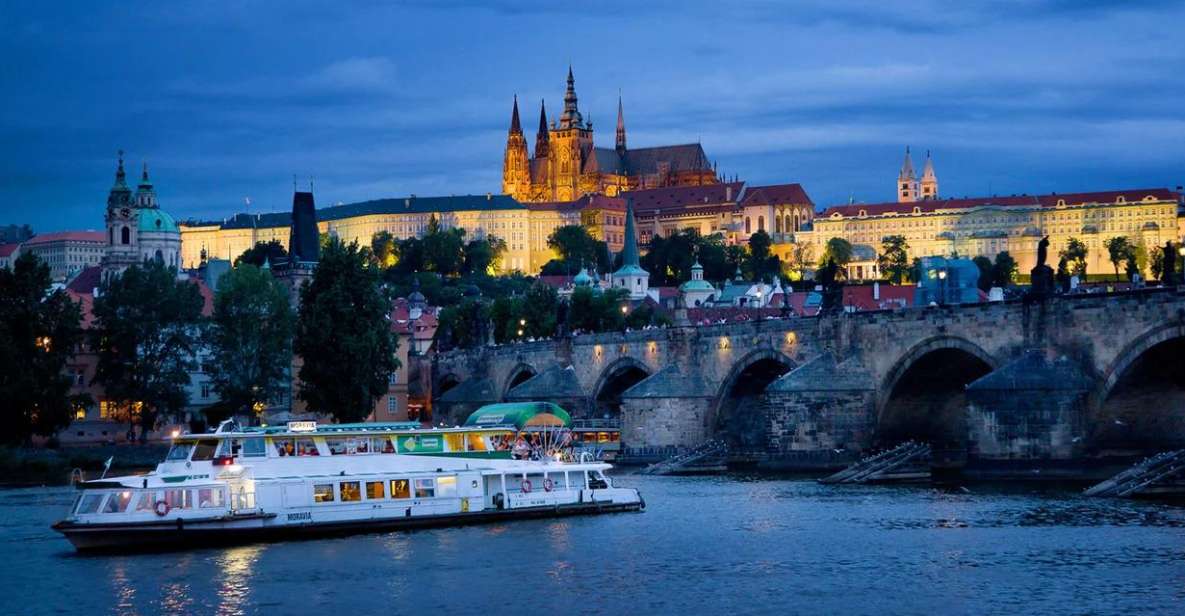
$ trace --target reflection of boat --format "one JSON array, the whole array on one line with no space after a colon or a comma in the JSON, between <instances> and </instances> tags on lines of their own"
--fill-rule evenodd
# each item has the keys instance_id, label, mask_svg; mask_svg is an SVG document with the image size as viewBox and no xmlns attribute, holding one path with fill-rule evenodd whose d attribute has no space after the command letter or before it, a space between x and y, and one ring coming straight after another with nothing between
<instances>
[{"instance_id":1,"label":"reflection of boat","mask_svg":"<svg viewBox=\"0 0 1185 616\"><path fill-rule=\"evenodd\" d=\"M597 460L614 461L620 452L620 421L613 419L586 419L573 421L571 429L573 451L579 453L587 453Z\"/></svg>"},{"instance_id":2,"label":"reflection of boat","mask_svg":"<svg viewBox=\"0 0 1185 616\"><path fill-rule=\"evenodd\" d=\"M569 416L557 406L548 403L495 404L477 410L463 428L420 429L413 424L318 424L314 422L291 422L281 427L240 428L226 421L214 433L178 436L164 461L148 475L102 479L83 483L68 517L53 526L79 549L126 549L284 538L306 535L461 524L495 520L637 510L645 506L636 490L615 487L604 474L611 466L600 462L571 462Z\"/></svg>"}]
</instances>

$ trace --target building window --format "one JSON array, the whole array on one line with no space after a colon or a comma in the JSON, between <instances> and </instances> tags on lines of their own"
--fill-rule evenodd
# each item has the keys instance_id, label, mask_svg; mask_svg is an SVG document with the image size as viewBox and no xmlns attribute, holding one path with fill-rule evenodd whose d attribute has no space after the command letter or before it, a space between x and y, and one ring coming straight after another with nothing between
<instances>
[{"instance_id":1,"label":"building window","mask_svg":"<svg viewBox=\"0 0 1185 616\"><path fill-rule=\"evenodd\" d=\"M388 399L387 409L389 413L395 413L397 410L397 398L391 395Z\"/></svg>"},{"instance_id":2,"label":"building window","mask_svg":"<svg viewBox=\"0 0 1185 616\"><path fill-rule=\"evenodd\" d=\"M130 229L124 225L121 229L121 243L125 245L130 244Z\"/></svg>"}]
</instances>

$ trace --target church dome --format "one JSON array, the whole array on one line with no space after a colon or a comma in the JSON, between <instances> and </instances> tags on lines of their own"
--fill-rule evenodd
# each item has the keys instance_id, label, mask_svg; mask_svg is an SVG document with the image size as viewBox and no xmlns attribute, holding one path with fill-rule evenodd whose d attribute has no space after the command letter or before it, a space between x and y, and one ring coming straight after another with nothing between
<instances>
[{"instance_id":1,"label":"church dome","mask_svg":"<svg viewBox=\"0 0 1185 616\"><path fill-rule=\"evenodd\" d=\"M171 215L159 209L141 209L139 212L138 230L142 232L164 232L179 233L179 229L175 221Z\"/></svg>"},{"instance_id":2,"label":"church dome","mask_svg":"<svg viewBox=\"0 0 1185 616\"><path fill-rule=\"evenodd\" d=\"M587 270L582 268L580 272L574 277L573 281L576 286L587 286L591 285L593 281Z\"/></svg>"}]
</instances>

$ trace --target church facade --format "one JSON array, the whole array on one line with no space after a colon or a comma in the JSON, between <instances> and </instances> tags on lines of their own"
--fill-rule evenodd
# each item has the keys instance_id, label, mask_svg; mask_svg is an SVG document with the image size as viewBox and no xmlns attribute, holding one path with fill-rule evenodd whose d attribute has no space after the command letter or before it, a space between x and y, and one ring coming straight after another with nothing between
<instances>
[{"instance_id":1,"label":"church facade","mask_svg":"<svg viewBox=\"0 0 1185 616\"><path fill-rule=\"evenodd\" d=\"M615 144L613 148L597 147L594 142L592 123L584 119L579 109L572 71L569 67L563 111L558 122L548 123L545 104L541 104L533 157L529 152L526 138L521 125L517 97L514 102L504 158L502 192L521 202L568 202L589 194L617 195L625 191L660 187L714 184L718 182L715 171L699 143L629 149L627 145L623 106L619 98Z\"/></svg>"},{"instance_id":2,"label":"church facade","mask_svg":"<svg viewBox=\"0 0 1185 616\"><path fill-rule=\"evenodd\" d=\"M181 268L181 236L179 228L172 216L160 209L146 163L143 169L141 180L134 194L127 183L122 152L120 153L115 182L108 195L105 217L107 236L107 246L101 263L104 277L120 273L129 267L150 260L155 260L174 268Z\"/></svg>"}]
</instances>

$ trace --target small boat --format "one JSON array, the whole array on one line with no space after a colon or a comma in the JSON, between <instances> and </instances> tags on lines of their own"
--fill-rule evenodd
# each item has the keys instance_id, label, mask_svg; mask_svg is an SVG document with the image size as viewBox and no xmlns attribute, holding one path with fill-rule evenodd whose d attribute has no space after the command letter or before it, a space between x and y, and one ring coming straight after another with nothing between
<instances>
[{"instance_id":1,"label":"small boat","mask_svg":"<svg viewBox=\"0 0 1185 616\"><path fill-rule=\"evenodd\" d=\"M319 424L313 421L294 421L278 427L240 427L228 420L211 433L177 435L164 461L148 474L83 481L68 516L52 526L80 550L142 550L452 525L531 518L642 510L646 505L637 490L615 486L606 473L612 467L585 454L572 455L569 415L561 408L551 403L490 404L475 411L463 427L425 429L414 423Z\"/></svg>"}]
</instances>

